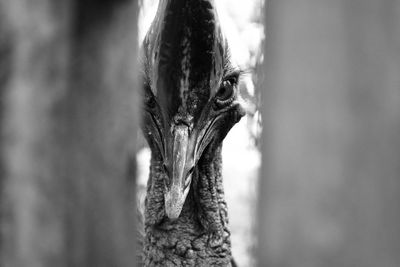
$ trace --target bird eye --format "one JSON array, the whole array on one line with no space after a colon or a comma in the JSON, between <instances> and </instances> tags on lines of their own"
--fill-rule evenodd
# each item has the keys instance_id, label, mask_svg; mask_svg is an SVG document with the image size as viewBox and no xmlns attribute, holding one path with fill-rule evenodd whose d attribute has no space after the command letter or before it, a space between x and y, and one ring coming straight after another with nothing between
<instances>
[{"instance_id":1,"label":"bird eye","mask_svg":"<svg viewBox=\"0 0 400 267\"><path fill-rule=\"evenodd\" d=\"M150 109L151 110L155 108L156 106L156 101L153 96L148 96L147 94L144 98L144 102L146 106L146 108Z\"/></svg>"},{"instance_id":2,"label":"bird eye","mask_svg":"<svg viewBox=\"0 0 400 267\"><path fill-rule=\"evenodd\" d=\"M224 80L216 95L216 102L220 105L226 105L232 102L233 101L234 89L235 85L236 87L236 80L233 78L225 80Z\"/></svg>"}]
</instances>

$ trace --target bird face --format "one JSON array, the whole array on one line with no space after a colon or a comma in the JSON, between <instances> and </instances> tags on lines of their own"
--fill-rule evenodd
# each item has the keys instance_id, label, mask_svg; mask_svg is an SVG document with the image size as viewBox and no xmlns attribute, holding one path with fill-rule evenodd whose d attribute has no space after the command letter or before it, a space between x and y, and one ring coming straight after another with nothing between
<instances>
[{"instance_id":1,"label":"bird face","mask_svg":"<svg viewBox=\"0 0 400 267\"><path fill-rule=\"evenodd\" d=\"M160 1L156 17L143 43L144 75L143 119L142 128L153 153L160 155L165 173L164 189L165 209L167 216L171 219L178 218L190 188L193 172L207 147L211 148L220 144L232 126L244 115L244 111L237 100L238 92L237 86L240 72L232 67L229 60L227 44L221 32L214 7L213 1L195 0Z\"/></svg>"}]
</instances>

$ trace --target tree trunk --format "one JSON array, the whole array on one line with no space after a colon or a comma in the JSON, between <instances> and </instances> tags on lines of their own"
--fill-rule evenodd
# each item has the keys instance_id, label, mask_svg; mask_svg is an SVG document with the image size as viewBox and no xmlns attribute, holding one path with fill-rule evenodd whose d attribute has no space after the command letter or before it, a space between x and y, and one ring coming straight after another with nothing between
<instances>
[{"instance_id":1,"label":"tree trunk","mask_svg":"<svg viewBox=\"0 0 400 267\"><path fill-rule=\"evenodd\" d=\"M134 155L138 119L137 74L137 1L122 0L112 1L73 0L68 1L24 0L0 0L0 104L1 156L0 165L1 215L0 219L1 235L0 266L135 266L135 235L134 204L135 176Z\"/></svg>"},{"instance_id":2,"label":"tree trunk","mask_svg":"<svg viewBox=\"0 0 400 267\"><path fill-rule=\"evenodd\" d=\"M323 0L287 1L269 0L266 6L265 86L263 97L263 169L260 181L259 266L286 266L307 267L352 266L369 267L382 266L393 267L400 266L400 210L398 206L400 202L400 50L400 1L350 0L333 1Z\"/></svg>"}]
</instances>

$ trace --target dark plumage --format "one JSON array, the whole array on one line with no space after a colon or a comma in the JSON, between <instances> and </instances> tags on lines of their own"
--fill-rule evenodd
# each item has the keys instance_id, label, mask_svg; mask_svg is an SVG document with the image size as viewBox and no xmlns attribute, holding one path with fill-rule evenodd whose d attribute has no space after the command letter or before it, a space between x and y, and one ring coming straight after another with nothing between
<instances>
[{"instance_id":1,"label":"dark plumage","mask_svg":"<svg viewBox=\"0 0 400 267\"><path fill-rule=\"evenodd\" d=\"M222 141L231 128L244 114L244 110L237 101L237 85L240 73L231 66L227 44L221 32L213 1L197 0L165 0L160 2L156 16L143 44L142 51L144 74L144 96L142 129L152 151L151 165L145 207L145 237L143 243L143 262L145 266L231 266L232 259L227 210L223 189L221 171L222 167L221 156Z\"/></svg>"}]
</instances>

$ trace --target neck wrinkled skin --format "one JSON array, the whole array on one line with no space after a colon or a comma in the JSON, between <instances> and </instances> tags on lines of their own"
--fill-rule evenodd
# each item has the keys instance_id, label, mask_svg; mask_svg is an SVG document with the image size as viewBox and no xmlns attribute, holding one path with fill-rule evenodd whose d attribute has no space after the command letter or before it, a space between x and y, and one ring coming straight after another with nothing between
<instances>
[{"instance_id":1,"label":"neck wrinkled skin","mask_svg":"<svg viewBox=\"0 0 400 267\"><path fill-rule=\"evenodd\" d=\"M143 262L145 266L231 266L230 235L228 224L227 206L224 197L222 180L221 145L213 152L206 152L199 161L189 193L179 218L173 221L168 219L164 210L164 184L162 180L166 178L162 168L162 160L152 156L145 208L145 236L143 252Z\"/></svg>"}]
</instances>

